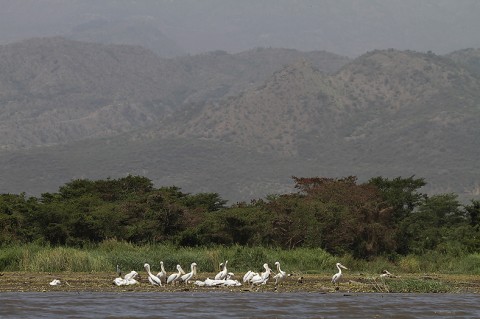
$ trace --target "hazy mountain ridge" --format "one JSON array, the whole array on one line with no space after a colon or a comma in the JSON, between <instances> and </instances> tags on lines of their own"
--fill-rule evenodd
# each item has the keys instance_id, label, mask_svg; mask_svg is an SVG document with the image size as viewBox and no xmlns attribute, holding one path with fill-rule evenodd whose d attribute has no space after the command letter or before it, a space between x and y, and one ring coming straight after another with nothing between
<instances>
[{"instance_id":1,"label":"hazy mountain ridge","mask_svg":"<svg viewBox=\"0 0 480 319\"><path fill-rule=\"evenodd\" d=\"M0 100L3 110L0 115L0 149L13 149L70 142L87 138L109 136L144 127L160 121L167 114L193 101L201 101L239 92L249 85L253 85L264 80L274 69L305 54L299 51L275 49L268 50L272 59L260 68L255 66L265 60L265 54L256 62L255 50L237 55L224 54L219 58L214 54L163 60L151 51L138 46L97 44L68 40L60 37L32 39L0 47ZM305 53L325 65L325 69L330 71L343 65L349 59L325 52ZM224 68L220 67L214 62L224 59Z\"/></svg>"},{"instance_id":2,"label":"hazy mountain ridge","mask_svg":"<svg viewBox=\"0 0 480 319\"><path fill-rule=\"evenodd\" d=\"M455 51L448 54L446 56L454 61L459 64L462 65L471 71L475 76L480 77L480 49L469 48L467 49Z\"/></svg>"},{"instance_id":3,"label":"hazy mountain ridge","mask_svg":"<svg viewBox=\"0 0 480 319\"><path fill-rule=\"evenodd\" d=\"M290 176L331 176L356 175L360 177L414 175L426 178L431 191L454 192L469 196L480 195L479 143L476 138L480 132L480 80L475 74L474 65L430 53L390 50L378 50L367 53L352 61L327 52L304 53L279 49L256 49L233 55L218 51L196 56L164 59L141 47L90 44L58 38L30 40L24 43L0 47L0 86L2 148L7 149L26 148L22 151L2 152L0 192L33 192L52 191L72 178L99 178L137 174L144 175L163 185L173 184L191 191L217 191L228 199L247 199L285 191L291 187Z\"/></svg>"},{"instance_id":4,"label":"hazy mountain ridge","mask_svg":"<svg viewBox=\"0 0 480 319\"><path fill-rule=\"evenodd\" d=\"M5 44L32 37L60 35L67 35L80 25L91 24L99 20L124 21L115 25L118 30L127 30L132 21L146 21L189 53L194 54L220 49L230 52L240 52L255 47L286 47L306 51L322 49L355 58L373 49L394 48L402 50L431 51L444 54L460 48L480 46L478 31L480 27L480 3L476 0L389 0L363 0L349 1L327 0L318 1L304 0L245 0L241 1L211 0L186 0L180 1L162 0L152 1L84 0L80 1L64 0L43 0L31 1L3 0L0 15L0 43ZM129 43L143 39L143 47L149 47L150 38L136 32L120 34L100 28L91 31L92 38L110 35L110 39ZM145 35L151 35L150 31L144 29Z\"/></svg>"},{"instance_id":5,"label":"hazy mountain ridge","mask_svg":"<svg viewBox=\"0 0 480 319\"><path fill-rule=\"evenodd\" d=\"M325 144L340 139L355 146L362 139L368 140L367 144L391 131L399 134L410 127L422 126L426 128L439 126L439 131L450 125L462 127L461 123L468 123L471 115L478 115L476 106L480 100L478 89L480 82L465 69L455 64L449 59L431 54L390 50L378 50L361 56L343 67L337 74L329 75L322 74L305 61L288 66L277 72L260 87L249 89L238 96L206 105L187 122L183 116L164 128L161 133L167 134L198 137L236 143L260 151L276 150L285 154L298 155L299 137L309 136L311 147Z\"/></svg>"},{"instance_id":6,"label":"hazy mountain ridge","mask_svg":"<svg viewBox=\"0 0 480 319\"><path fill-rule=\"evenodd\" d=\"M173 40L168 37L147 18L135 17L134 18L117 20L99 19L92 20L79 25L73 28L71 32L64 36L74 40L88 42L92 42L108 44L122 44L142 46L151 50L160 56L165 58L186 55L185 51Z\"/></svg>"}]
</instances>

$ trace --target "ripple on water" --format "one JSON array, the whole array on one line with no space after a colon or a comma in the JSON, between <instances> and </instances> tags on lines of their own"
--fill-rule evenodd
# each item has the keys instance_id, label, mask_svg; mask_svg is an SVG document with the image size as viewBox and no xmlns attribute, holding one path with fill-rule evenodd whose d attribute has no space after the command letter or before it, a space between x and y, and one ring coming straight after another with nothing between
<instances>
[{"instance_id":1,"label":"ripple on water","mask_svg":"<svg viewBox=\"0 0 480 319\"><path fill-rule=\"evenodd\" d=\"M285 293L240 293L218 292L205 293L191 292L181 292L165 293L161 292L139 293L93 293L83 292L59 293L0 293L0 318L166 318L170 317L213 318L225 317L234 318L400 318L480 318L480 308L477 295L455 294L357 294Z\"/></svg>"}]
</instances>

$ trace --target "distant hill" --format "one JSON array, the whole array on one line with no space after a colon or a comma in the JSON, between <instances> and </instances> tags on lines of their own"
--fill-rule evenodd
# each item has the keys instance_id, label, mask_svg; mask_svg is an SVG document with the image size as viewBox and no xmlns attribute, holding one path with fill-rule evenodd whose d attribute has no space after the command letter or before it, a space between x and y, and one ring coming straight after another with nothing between
<instances>
[{"instance_id":1,"label":"distant hill","mask_svg":"<svg viewBox=\"0 0 480 319\"><path fill-rule=\"evenodd\" d=\"M185 123L185 113L159 128L159 136L180 136L190 139L195 138L237 145L260 153L273 154L302 161L318 161L322 166L336 167L360 176L414 174L423 176L432 183L429 187L438 191L478 194L479 166L475 160L480 156L478 137L480 124L479 110L480 94L480 82L471 72L447 58L430 53L426 54L414 52L390 50L379 50L365 54L346 65L336 74L328 75L318 72L310 63L300 61L277 72L262 86L247 90L236 97L206 104L201 111L195 110Z\"/></svg>"},{"instance_id":2,"label":"distant hill","mask_svg":"<svg viewBox=\"0 0 480 319\"><path fill-rule=\"evenodd\" d=\"M469 49L458 50L448 54L447 57L460 64L471 72L478 77L480 77L480 49L469 48Z\"/></svg>"},{"instance_id":3,"label":"distant hill","mask_svg":"<svg viewBox=\"0 0 480 319\"><path fill-rule=\"evenodd\" d=\"M349 60L327 52L302 53L294 50L270 49L268 62L262 49L233 55L215 53L175 59L162 59L151 51L138 46L99 44L68 40L60 37L32 39L0 47L0 100L4 108L0 114L0 149L14 149L67 143L83 139L110 136L148 126L159 121L170 112L194 101L203 101L239 92L248 86L260 84L275 70L299 58L310 59L328 71L334 71Z\"/></svg>"},{"instance_id":4,"label":"distant hill","mask_svg":"<svg viewBox=\"0 0 480 319\"><path fill-rule=\"evenodd\" d=\"M463 198L480 197L480 145L476 138L480 132L480 81L473 68L461 61L469 61L468 52L459 59L414 51L376 50L352 60L326 52L303 52L281 49L256 49L232 55L222 51L192 56L164 59L141 47L86 43L58 38L36 39L0 47L0 125L2 150L0 154L0 192L26 192L32 194L56 190L59 186L73 178L100 178L124 176L128 174L144 175L160 185L176 185L189 192L217 192L230 201L246 200L291 190L291 176L339 176L356 175L362 180L379 175L389 177L417 175L426 179L428 192L455 192Z\"/></svg>"},{"instance_id":5,"label":"distant hill","mask_svg":"<svg viewBox=\"0 0 480 319\"><path fill-rule=\"evenodd\" d=\"M72 31L65 36L70 39L79 41L100 43L107 44L122 44L142 46L153 51L160 56L166 58L185 55L186 53L175 41L163 34L158 27L146 19L136 18L115 20L99 19L89 21L81 24L73 28Z\"/></svg>"},{"instance_id":6,"label":"distant hill","mask_svg":"<svg viewBox=\"0 0 480 319\"><path fill-rule=\"evenodd\" d=\"M459 125L455 130L459 129L474 118L480 95L478 91L479 80L449 59L440 56L410 52L387 50L368 53L346 65L335 75L327 75L316 70L310 63L303 61L290 65L275 73L261 86L247 90L238 96L205 105L200 113L197 109L186 123L183 111L181 117L169 121L171 126L162 126L162 134L199 137L234 143L262 151L274 150L293 155L319 156L315 151L300 150L302 144L311 143L312 150L314 145L328 144L334 139L350 147L363 143L370 144L377 138L383 139L389 134L399 134L415 127L423 127L428 130L440 125L453 122ZM417 140L412 136L405 136L405 139Z\"/></svg>"}]
</instances>

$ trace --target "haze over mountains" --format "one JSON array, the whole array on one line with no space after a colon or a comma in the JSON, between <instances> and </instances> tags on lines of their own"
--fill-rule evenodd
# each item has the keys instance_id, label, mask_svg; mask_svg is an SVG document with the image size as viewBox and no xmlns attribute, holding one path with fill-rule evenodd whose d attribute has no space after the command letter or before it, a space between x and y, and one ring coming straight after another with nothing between
<instances>
[{"instance_id":1,"label":"haze over mountains","mask_svg":"<svg viewBox=\"0 0 480 319\"><path fill-rule=\"evenodd\" d=\"M393 177L414 175L425 178L428 184L424 191L432 193L455 192L463 198L480 197L479 151L478 142L480 95L480 2L473 0L397 0L321 1L299 0L220 0L150 1L40 0L30 1L0 0L0 183L0 193L25 193L33 195L53 191L74 178L115 178L131 174L145 175L158 186L175 185L188 192L216 192L229 201L248 200L292 190L291 175L337 177L356 175L362 181L375 176Z\"/></svg>"},{"instance_id":2,"label":"haze over mountains","mask_svg":"<svg viewBox=\"0 0 480 319\"><path fill-rule=\"evenodd\" d=\"M67 36L79 40L106 43L139 44L167 56L183 52L191 54L221 50L236 53L259 47L291 48L303 51L323 50L354 58L370 50L393 48L400 50L432 51L438 54L445 54L459 49L480 47L480 18L480 2L476 0L320 0L183 0L179 1L165 0L21 0L0 0L0 44L13 43L26 38L52 36Z\"/></svg>"},{"instance_id":3,"label":"haze over mountains","mask_svg":"<svg viewBox=\"0 0 480 319\"><path fill-rule=\"evenodd\" d=\"M229 201L248 200L291 190L291 176L321 176L336 177L355 175L364 180L379 175L389 177L417 175L426 179L429 192L454 192L464 197L479 196L479 127L480 96L479 49L461 50L445 55L388 49L371 51L353 60L325 51L304 52L288 49L254 49L235 54L220 51L168 59L140 46L89 43L57 37L32 39L0 46L0 149L0 192L37 194L54 190L74 178L114 178L131 174L143 175L153 180L156 185L174 185L190 192L216 192Z\"/></svg>"}]
</instances>

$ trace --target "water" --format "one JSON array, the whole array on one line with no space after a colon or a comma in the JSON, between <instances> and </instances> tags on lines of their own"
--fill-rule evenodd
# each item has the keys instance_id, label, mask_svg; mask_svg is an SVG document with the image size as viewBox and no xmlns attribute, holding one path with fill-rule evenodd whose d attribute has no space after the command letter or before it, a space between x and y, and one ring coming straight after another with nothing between
<instances>
[{"instance_id":1,"label":"water","mask_svg":"<svg viewBox=\"0 0 480 319\"><path fill-rule=\"evenodd\" d=\"M0 318L186 318L339 318L480 318L480 296L472 294L349 294L336 293L332 294L310 293L241 293L219 292L132 293L114 293L64 292L50 293L0 293Z\"/></svg>"}]
</instances>

